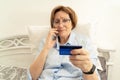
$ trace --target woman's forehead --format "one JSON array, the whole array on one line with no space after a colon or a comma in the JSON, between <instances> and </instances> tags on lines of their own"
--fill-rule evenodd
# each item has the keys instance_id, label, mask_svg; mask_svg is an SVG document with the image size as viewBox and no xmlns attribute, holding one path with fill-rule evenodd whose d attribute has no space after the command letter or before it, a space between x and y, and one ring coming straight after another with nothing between
<instances>
[{"instance_id":1,"label":"woman's forehead","mask_svg":"<svg viewBox=\"0 0 120 80\"><path fill-rule=\"evenodd\" d=\"M60 19L69 18L69 14L67 14L67 13L63 11L60 11L56 13L54 19Z\"/></svg>"}]
</instances>

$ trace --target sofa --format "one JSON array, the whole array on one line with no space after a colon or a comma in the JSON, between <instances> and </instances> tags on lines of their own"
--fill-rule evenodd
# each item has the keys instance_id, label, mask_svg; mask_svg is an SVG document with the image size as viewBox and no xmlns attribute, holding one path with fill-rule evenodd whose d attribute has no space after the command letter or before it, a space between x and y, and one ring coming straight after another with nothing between
<instances>
[{"instance_id":1,"label":"sofa","mask_svg":"<svg viewBox=\"0 0 120 80\"><path fill-rule=\"evenodd\" d=\"M38 46L38 43L43 36L46 36L49 30L49 26L39 26L27 25L25 28L28 33L29 34L15 35L0 39L0 80L27 80L27 69L28 69L30 64L32 63L35 58L35 54ZM102 80L107 80L108 74L109 72L110 74L109 70L110 68L108 67L113 65L114 64L110 61L110 54L111 50L102 48L103 47L96 47L96 48L98 51L98 56L100 60L103 70L98 70L101 76ZM78 33L81 32L83 34L89 36L87 37L91 37L90 30L90 24L79 24L76 26L78 26L74 31Z\"/></svg>"}]
</instances>

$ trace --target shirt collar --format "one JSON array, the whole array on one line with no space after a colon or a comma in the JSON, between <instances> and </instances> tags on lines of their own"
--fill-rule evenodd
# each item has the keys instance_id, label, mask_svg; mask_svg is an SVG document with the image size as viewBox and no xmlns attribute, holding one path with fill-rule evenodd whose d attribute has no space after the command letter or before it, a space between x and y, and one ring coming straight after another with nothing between
<instances>
[{"instance_id":1,"label":"shirt collar","mask_svg":"<svg viewBox=\"0 0 120 80\"><path fill-rule=\"evenodd\" d=\"M68 40L64 45L72 45L74 41L75 37L75 36L74 32L71 32ZM58 49L59 51L59 45L60 45L57 39L56 45L55 43L54 48Z\"/></svg>"},{"instance_id":2,"label":"shirt collar","mask_svg":"<svg viewBox=\"0 0 120 80\"><path fill-rule=\"evenodd\" d=\"M68 40L65 44L65 45L69 44L72 45L74 41L75 37L75 36L74 32L71 32L71 33Z\"/></svg>"}]
</instances>

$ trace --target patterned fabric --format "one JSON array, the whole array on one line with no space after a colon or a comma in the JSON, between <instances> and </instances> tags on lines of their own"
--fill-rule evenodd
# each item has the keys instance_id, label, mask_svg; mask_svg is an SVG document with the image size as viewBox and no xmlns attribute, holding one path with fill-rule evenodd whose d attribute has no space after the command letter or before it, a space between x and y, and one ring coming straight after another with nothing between
<instances>
[{"instance_id":1,"label":"patterned fabric","mask_svg":"<svg viewBox=\"0 0 120 80\"><path fill-rule=\"evenodd\" d=\"M0 65L0 80L27 80L27 76L26 75L27 73L27 69L17 67L11 66Z\"/></svg>"}]
</instances>

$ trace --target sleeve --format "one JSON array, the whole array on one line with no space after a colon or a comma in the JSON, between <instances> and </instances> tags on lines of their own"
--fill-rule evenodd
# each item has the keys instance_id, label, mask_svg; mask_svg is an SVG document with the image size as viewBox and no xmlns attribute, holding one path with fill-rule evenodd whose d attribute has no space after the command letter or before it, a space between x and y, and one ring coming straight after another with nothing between
<instances>
[{"instance_id":1,"label":"sleeve","mask_svg":"<svg viewBox=\"0 0 120 80\"><path fill-rule=\"evenodd\" d=\"M28 80L32 80L32 78L28 67L27 72L27 78Z\"/></svg>"},{"instance_id":2,"label":"sleeve","mask_svg":"<svg viewBox=\"0 0 120 80\"><path fill-rule=\"evenodd\" d=\"M96 65L97 69L102 70L103 70L99 59L98 57L98 53L97 48L93 43L92 45L92 41L88 38L86 42L86 48L89 52L90 53L90 57L94 64Z\"/></svg>"},{"instance_id":3,"label":"sleeve","mask_svg":"<svg viewBox=\"0 0 120 80\"><path fill-rule=\"evenodd\" d=\"M45 42L45 38L44 38L40 41L39 46L36 51L36 58L38 56L43 48Z\"/></svg>"},{"instance_id":4,"label":"sleeve","mask_svg":"<svg viewBox=\"0 0 120 80\"><path fill-rule=\"evenodd\" d=\"M39 46L36 52L36 56L35 54L36 57L34 58L38 58L37 57L40 53L40 52L42 49L45 41L44 37L40 42ZM30 66L27 70L27 76L28 80L32 80L32 77L30 73Z\"/></svg>"},{"instance_id":5,"label":"sleeve","mask_svg":"<svg viewBox=\"0 0 120 80\"><path fill-rule=\"evenodd\" d=\"M97 69L103 70L101 64L97 55L98 55L97 47L95 47L92 43L92 41L88 38L86 42L86 48L89 52L90 53L90 57L93 63L96 67L96 70L95 70L98 76L99 76L99 80L102 80L100 78L100 74L99 74Z\"/></svg>"}]
</instances>

